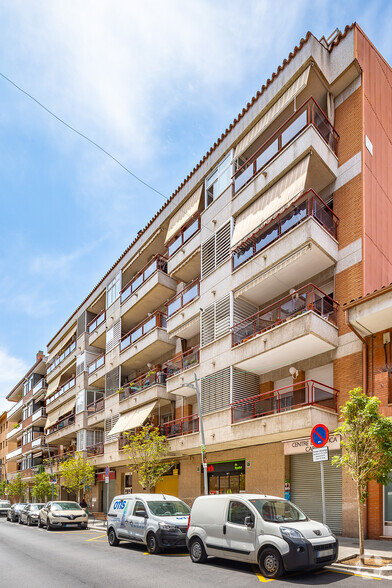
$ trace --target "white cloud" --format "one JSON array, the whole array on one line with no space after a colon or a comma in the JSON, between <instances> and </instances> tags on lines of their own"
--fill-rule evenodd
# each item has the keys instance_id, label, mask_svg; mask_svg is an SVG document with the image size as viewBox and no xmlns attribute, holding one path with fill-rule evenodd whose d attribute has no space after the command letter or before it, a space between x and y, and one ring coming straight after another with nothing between
<instances>
[{"instance_id":1,"label":"white cloud","mask_svg":"<svg viewBox=\"0 0 392 588\"><path fill-rule=\"evenodd\" d=\"M81 258L89 254L95 249L101 245L105 239L102 237L69 253L58 254L54 253L44 253L35 257L30 261L29 268L31 273L52 279L52 275L56 275L57 279L64 277L75 265Z\"/></svg>"},{"instance_id":2,"label":"white cloud","mask_svg":"<svg viewBox=\"0 0 392 588\"><path fill-rule=\"evenodd\" d=\"M0 349L0 414L5 410L9 410L14 405L5 398L13 388L21 379L27 371L29 367L26 362L19 358L9 354L7 350L4 347Z\"/></svg>"}]
</instances>

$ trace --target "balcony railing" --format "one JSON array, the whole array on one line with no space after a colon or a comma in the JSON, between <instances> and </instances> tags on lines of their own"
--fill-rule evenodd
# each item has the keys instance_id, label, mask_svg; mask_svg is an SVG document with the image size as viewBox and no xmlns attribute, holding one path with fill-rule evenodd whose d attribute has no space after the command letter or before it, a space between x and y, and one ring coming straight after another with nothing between
<instances>
[{"instance_id":1,"label":"balcony railing","mask_svg":"<svg viewBox=\"0 0 392 588\"><path fill-rule=\"evenodd\" d=\"M231 422L235 423L260 417L288 411L307 406L316 406L337 412L337 398L338 390L313 380L307 380L298 383L238 401L231 404Z\"/></svg>"},{"instance_id":2,"label":"balcony railing","mask_svg":"<svg viewBox=\"0 0 392 588\"><path fill-rule=\"evenodd\" d=\"M96 316L93 320L89 322L87 326L88 332L90 334L106 320L106 312L104 309L101 313Z\"/></svg>"},{"instance_id":3,"label":"balcony railing","mask_svg":"<svg viewBox=\"0 0 392 588\"><path fill-rule=\"evenodd\" d=\"M338 303L312 284L308 285L294 292L262 310L254 314L232 327L232 346L239 344L288 320L311 310L315 312L324 318L336 324Z\"/></svg>"},{"instance_id":4,"label":"balcony railing","mask_svg":"<svg viewBox=\"0 0 392 588\"><path fill-rule=\"evenodd\" d=\"M156 312L135 327L122 338L120 344L120 350L121 352L137 341L139 339L156 328L160 327L166 329L166 315L160 312Z\"/></svg>"},{"instance_id":5,"label":"balcony railing","mask_svg":"<svg viewBox=\"0 0 392 588\"><path fill-rule=\"evenodd\" d=\"M89 416L104 409L105 405L105 398L103 397L88 405L87 408L88 416Z\"/></svg>"},{"instance_id":6,"label":"balcony railing","mask_svg":"<svg viewBox=\"0 0 392 588\"><path fill-rule=\"evenodd\" d=\"M33 386L33 396L41 390L45 388L46 388L46 383L45 378L43 378Z\"/></svg>"},{"instance_id":7,"label":"balcony railing","mask_svg":"<svg viewBox=\"0 0 392 588\"><path fill-rule=\"evenodd\" d=\"M42 418L46 418L46 412L44 407L41 408L40 408L35 412L33 413L32 418L32 422L34 422L39 419Z\"/></svg>"},{"instance_id":8,"label":"balcony railing","mask_svg":"<svg viewBox=\"0 0 392 588\"><path fill-rule=\"evenodd\" d=\"M72 414L60 420L47 430L46 434L49 435L53 433L63 429L75 423L75 414Z\"/></svg>"},{"instance_id":9,"label":"balcony railing","mask_svg":"<svg viewBox=\"0 0 392 588\"><path fill-rule=\"evenodd\" d=\"M163 424L160 428L160 432L168 438L170 438L198 432L199 430L199 416L194 414L189 416L174 420Z\"/></svg>"},{"instance_id":10,"label":"balcony railing","mask_svg":"<svg viewBox=\"0 0 392 588\"><path fill-rule=\"evenodd\" d=\"M337 232L338 217L311 188L281 213L268 220L256 229L257 230L233 250L232 255L232 266L234 270L253 257L284 235L289 231L310 217L312 217L316 220L328 231L336 238Z\"/></svg>"},{"instance_id":11,"label":"balcony railing","mask_svg":"<svg viewBox=\"0 0 392 588\"><path fill-rule=\"evenodd\" d=\"M195 280L188 285L180 292L171 298L166 304L168 318L174 314L178 311L183 308L197 298L200 294L200 285L199 280Z\"/></svg>"},{"instance_id":12,"label":"balcony railing","mask_svg":"<svg viewBox=\"0 0 392 588\"><path fill-rule=\"evenodd\" d=\"M201 221L200 216L196 216L198 217L192 219L186 224L184 226L179 233L175 236L173 238L168 245L168 252L169 258L199 231L201 226Z\"/></svg>"},{"instance_id":13,"label":"balcony railing","mask_svg":"<svg viewBox=\"0 0 392 588\"><path fill-rule=\"evenodd\" d=\"M169 360L164 364L168 378L188 369L189 368L198 364L199 364L199 347L195 346L176 357Z\"/></svg>"},{"instance_id":14,"label":"balcony railing","mask_svg":"<svg viewBox=\"0 0 392 588\"><path fill-rule=\"evenodd\" d=\"M120 393L120 401L124 400L143 390L155 385L165 385L166 381L166 374L162 371L154 370L141 375L124 385L123 389Z\"/></svg>"},{"instance_id":15,"label":"balcony railing","mask_svg":"<svg viewBox=\"0 0 392 588\"><path fill-rule=\"evenodd\" d=\"M6 459L8 460L18 456L21 455L22 451L22 447L21 446L16 449L10 452L6 455Z\"/></svg>"},{"instance_id":16,"label":"balcony railing","mask_svg":"<svg viewBox=\"0 0 392 588\"><path fill-rule=\"evenodd\" d=\"M71 458L75 455L75 451L66 452L66 453L51 455L51 459L53 464L59 464L64 462ZM49 465L49 458L46 463L46 465Z\"/></svg>"},{"instance_id":17,"label":"balcony railing","mask_svg":"<svg viewBox=\"0 0 392 588\"><path fill-rule=\"evenodd\" d=\"M93 360L88 366L88 374L90 375L93 373L105 364L105 354L102 354L102 355Z\"/></svg>"},{"instance_id":18,"label":"balcony railing","mask_svg":"<svg viewBox=\"0 0 392 588\"><path fill-rule=\"evenodd\" d=\"M76 349L76 341L73 341L65 350L64 352L57 356L56 357L54 361L47 369L47 374L49 374L64 360Z\"/></svg>"},{"instance_id":19,"label":"balcony railing","mask_svg":"<svg viewBox=\"0 0 392 588\"><path fill-rule=\"evenodd\" d=\"M20 409L22 408L23 400L24 399L20 399L8 412L7 415L8 419L15 413Z\"/></svg>"},{"instance_id":20,"label":"balcony railing","mask_svg":"<svg viewBox=\"0 0 392 588\"><path fill-rule=\"evenodd\" d=\"M7 432L6 439L8 439L13 436L18 432L22 430L22 423L20 423L16 426L12 426L11 430Z\"/></svg>"},{"instance_id":21,"label":"balcony railing","mask_svg":"<svg viewBox=\"0 0 392 588\"><path fill-rule=\"evenodd\" d=\"M32 441L32 448L40 447L43 443L44 445L44 440L45 438L43 434L40 434L40 436Z\"/></svg>"},{"instance_id":22,"label":"balcony railing","mask_svg":"<svg viewBox=\"0 0 392 588\"><path fill-rule=\"evenodd\" d=\"M233 195L253 179L255 175L281 151L289 144L309 125L313 125L330 148L336 153L338 134L324 113L315 100L311 97L252 155L249 158L233 175Z\"/></svg>"},{"instance_id":23,"label":"balcony railing","mask_svg":"<svg viewBox=\"0 0 392 588\"><path fill-rule=\"evenodd\" d=\"M98 455L102 455L104 452L104 444L105 443L102 442L95 444L86 448L87 453L87 457L90 457Z\"/></svg>"},{"instance_id":24,"label":"balcony railing","mask_svg":"<svg viewBox=\"0 0 392 588\"><path fill-rule=\"evenodd\" d=\"M148 263L138 274L131 279L121 292L121 303L128 299L138 288L152 276L155 272L160 271L167 273L167 259L162 256L158 254L154 257L153 261Z\"/></svg>"},{"instance_id":25,"label":"balcony railing","mask_svg":"<svg viewBox=\"0 0 392 588\"><path fill-rule=\"evenodd\" d=\"M75 386L76 382L75 377L73 376L68 380L51 396L46 400L46 405L48 405L58 398L64 394L69 390Z\"/></svg>"}]
</instances>

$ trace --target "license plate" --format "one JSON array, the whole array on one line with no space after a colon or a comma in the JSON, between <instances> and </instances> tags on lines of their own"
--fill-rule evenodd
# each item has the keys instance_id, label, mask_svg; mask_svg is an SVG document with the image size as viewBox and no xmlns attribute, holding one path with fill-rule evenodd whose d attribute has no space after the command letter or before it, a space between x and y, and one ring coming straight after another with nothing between
<instances>
[{"instance_id":1,"label":"license plate","mask_svg":"<svg viewBox=\"0 0 392 588\"><path fill-rule=\"evenodd\" d=\"M77 525L77 523L68 523L70 524L65 524L65 527L73 527Z\"/></svg>"},{"instance_id":2,"label":"license plate","mask_svg":"<svg viewBox=\"0 0 392 588\"><path fill-rule=\"evenodd\" d=\"M328 550L317 551L317 558L322 557L333 555L334 551L333 549L326 549Z\"/></svg>"}]
</instances>

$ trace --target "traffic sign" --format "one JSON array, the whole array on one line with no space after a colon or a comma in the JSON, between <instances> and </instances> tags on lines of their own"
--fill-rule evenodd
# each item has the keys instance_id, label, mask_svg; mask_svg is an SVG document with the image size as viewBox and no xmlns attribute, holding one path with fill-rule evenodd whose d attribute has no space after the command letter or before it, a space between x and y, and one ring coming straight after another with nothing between
<instances>
[{"instance_id":1,"label":"traffic sign","mask_svg":"<svg viewBox=\"0 0 392 588\"><path fill-rule=\"evenodd\" d=\"M313 427L310 437L311 442L314 447L323 447L327 444L329 437L329 431L327 427L323 424L318 424Z\"/></svg>"},{"instance_id":2,"label":"traffic sign","mask_svg":"<svg viewBox=\"0 0 392 588\"><path fill-rule=\"evenodd\" d=\"M312 453L313 457L313 462L317 462L326 461L329 459L329 452L328 447L317 447L319 448L314 448Z\"/></svg>"},{"instance_id":3,"label":"traffic sign","mask_svg":"<svg viewBox=\"0 0 392 588\"><path fill-rule=\"evenodd\" d=\"M106 466L105 475L108 476L109 476L110 472L110 469L108 465Z\"/></svg>"},{"instance_id":4,"label":"traffic sign","mask_svg":"<svg viewBox=\"0 0 392 588\"><path fill-rule=\"evenodd\" d=\"M105 476L105 483L108 484L109 484L109 476Z\"/></svg>"}]
</instances>

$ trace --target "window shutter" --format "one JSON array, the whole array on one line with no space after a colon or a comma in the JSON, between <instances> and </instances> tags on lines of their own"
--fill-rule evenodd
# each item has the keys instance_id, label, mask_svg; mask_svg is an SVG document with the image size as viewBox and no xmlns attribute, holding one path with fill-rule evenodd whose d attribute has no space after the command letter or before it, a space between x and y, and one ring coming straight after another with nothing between
<instances>
[{"instance_id":1,"label":"window shutter","mask_svg":"<svg viewBox=\"0 0 392 588\"><path fill-rule=\"evenodd\" d=\"M116 393L120 386L120 368L118 367L108 372L105 376L105 397L108 397Z\"/></svg>"},{"instance_id":2,"label":"window shutter","mask_svg":"<svg viewBox=\"0 0 392 588\"><path fill-rule=\"evenodd\" d=\"M201 316L201 342L202 346L206 345L214 340L214 323L215 305L213 304L202 311Z\"/></svg>"},{"instance_id":3,"label":"window shutter","mask_svg":"<svg viewBox=\"0 0 392 588\"><path fill-rule=\"evenodd\" d=\"M230 331L230 302L231 298L229 293L226 296L204 309L201 314L201 345L203 346L226 334Z\"/></svg>"},{"instance_id":4,"label":"window shutter","mask_svg":"<svg viewBox=\"0 0 392 588\"><path fill-rule=\"evenodd\" d=\"M201 256L202 258L202 278L203 278L215 269L215 235L211 236L206 242L202 244Z\"/></svg>"},{"instance_id":5,"label":"window shutter","mask_svg":"<svg viewBox=\"0 0 392 588\"><path fill-rule=\"evenodd\" d=\"M118 436L117 434L115 435L110 436L109 433L110 431L114 426L117 422L119 418L119 415L115 415L105 419L104 424L104 432L105 442L108 442L117 440Z\"/></svg>"},{"instance_id":6,"label":"window shutter","mask_svg":"<svg viewBox=\"0 0 392 588\"><path fill-rule=\"evenodd\" d=\"M230 220L222 226L215 234L210 237L202 244L201 255L202 259L201 264L201 277L203 278L210 273L230 257L231 231L231 220Z\"/></svg>"},{"instance_id":7,"label":"window shutter","mask_svg":"<svg viewBox=\"0 0 392 588\"><path fill-rule=\"evenodd\" d=\"M201 379L201 408L203 414L227 408L230 406L230 366L224 369Z\"/></svg>"},{"instance_id":8,"label":"window shutter","mask_svg":"<svg viewBox=\"0 0 392 588\"><path fill-rule=\"evenodd\" d=\"M259 382L259 376L255 374L241 370L237 368L233 367L232 376L232 394L231 403L245 398L249 398L257 395L260 393Z\"/></svg>"},{"instance_id":9,"label":"window shutter","mask_svg":"<svg viewBox=\"0 0 392 588\"><path fill-rule=\"evenodd\" d=\"M113 349L119 342L121 337L121 321L116 322L110 329L109 328L106 334L106 353L107 353Z\"/></svg>"},{"instance_id":10,"label":"window shutter","mask_svg":"<svg viewBox=\"0 0 392 588\"><path fill-rule=\"evenodd\" d=\"M83 353L76 357L76 376L80 375L86 369L85 352L83 352Z\"/></svg>"},{"instance_id":11,"label":"window shutter","mask_svg":"<svg viewBox=\"0 0 392 588\"><path fill-rule=\"evenodd\" d=\"M231 221L222 226L216 233L216 268L230 257L231 235Z\"/></svg>"}]
</instances>

